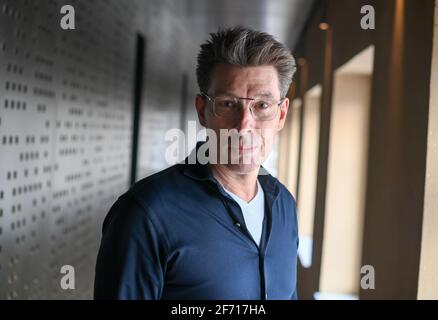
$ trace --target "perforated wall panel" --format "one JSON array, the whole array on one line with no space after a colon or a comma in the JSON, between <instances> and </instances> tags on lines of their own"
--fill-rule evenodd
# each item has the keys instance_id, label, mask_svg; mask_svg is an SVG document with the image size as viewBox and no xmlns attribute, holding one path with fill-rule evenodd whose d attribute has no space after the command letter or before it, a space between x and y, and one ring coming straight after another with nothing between
<instances>
[{"instance_id":1,"label":"perforated wall panel","mask_svg":"<svg viewBox=\"0 0 438 320\"><path fill-rule=\"evenodd\" d=\"M0 295L0 299L91 298L95 261L101 234L102 219L115 199L128 187L131 140L131 120L135 35L136 29L132 22L137 9L135 1L68 1L76 10L76 30L63 31L60 27L60 11L63 1L19 0L0 0ZM60 286L60 267L71 264L75 269L76 290L63 290Z\"/></svg>"}]
</instances>

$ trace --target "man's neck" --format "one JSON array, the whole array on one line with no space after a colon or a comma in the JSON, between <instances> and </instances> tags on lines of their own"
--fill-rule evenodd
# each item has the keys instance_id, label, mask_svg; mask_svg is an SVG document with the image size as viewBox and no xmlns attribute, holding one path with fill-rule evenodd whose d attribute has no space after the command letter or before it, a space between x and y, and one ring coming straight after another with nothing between
<instances>
[{"instance_id":1,"label":"man's neck","mask_svg":"<svg viewBox=\"0 0 438 320\"><path fill-rule=\"evenodd\" d=\"M256 196L257 192L257 183L258 169L244 174L237 173L228 168L224 165L211 165L211 169L214 176L222 186L236 195L247 202L249 202Z\"/></svg>"}]
</instances>

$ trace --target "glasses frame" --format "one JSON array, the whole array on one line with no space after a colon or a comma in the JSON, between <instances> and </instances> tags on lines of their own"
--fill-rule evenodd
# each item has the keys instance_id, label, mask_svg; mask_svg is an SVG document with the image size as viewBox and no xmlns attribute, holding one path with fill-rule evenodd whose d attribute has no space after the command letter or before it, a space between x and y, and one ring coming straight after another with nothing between
<instances>
[{"instance_id":1,"label":"glasses frame","mask_svg":"<svg viewBox=\"0 0 438 320\"><path fill-rule=\"evenodd\" d=\"M266 119L261 120L256 118L253 111L251 102L256 101L256 99L254 98L232 97L240 101L241 100L248 100L249 102L248 106L255 121L268 121L272 120L276 117L278 113L278 109L276 111L275 115L272 116L272 118ZM217 114L216 112L215 101L217 97L211 97L207 94L201 92L200 95L212 102L214 115L221 118L230 118L228 117L222 116ZM280 107L282 105L286 98L281 99L275 103L277 107ZM241 102L241 107L243 107L243 105Z\"/></svg>"}]
</instances>

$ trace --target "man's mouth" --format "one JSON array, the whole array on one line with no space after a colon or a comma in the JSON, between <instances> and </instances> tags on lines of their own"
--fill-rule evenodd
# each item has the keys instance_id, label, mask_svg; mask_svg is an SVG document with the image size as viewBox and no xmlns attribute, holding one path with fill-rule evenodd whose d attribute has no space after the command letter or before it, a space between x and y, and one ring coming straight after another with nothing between
<instances>
[{"instance_id":1,"label":"man's mouth","mask_svg":"<svg viewBox=\"0 0 438 320\"><path fill-rule=\"evenodd\" d=\"M231 150L239 151L239 153L242 153L253 152L260 148L262 144L261 143L261 138L258 136L254 136L247 135L239 137L238 141L233 141L233 139L229 139L228 142L228 149Z\"/></svg>"}]
</instances>

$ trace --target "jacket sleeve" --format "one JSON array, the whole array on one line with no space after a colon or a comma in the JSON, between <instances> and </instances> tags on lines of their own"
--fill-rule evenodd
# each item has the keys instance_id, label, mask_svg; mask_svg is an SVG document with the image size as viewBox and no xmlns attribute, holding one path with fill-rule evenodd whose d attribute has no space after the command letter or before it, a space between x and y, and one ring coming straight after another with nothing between
<instances>
[{"instance_id":1,"label":"jacket sleeve","mask_svg":"<svg viewBox=\"0 0 438 320\"><path fill-rule=\"evenodd\" d=\"M124 195L117 200L104 220L102 238L96 264L94 290L94 299L160 299L162 294L165 268L165 251L164 240L146 209L141 206L133 196Z\"/></svg>"}]
</instances>

